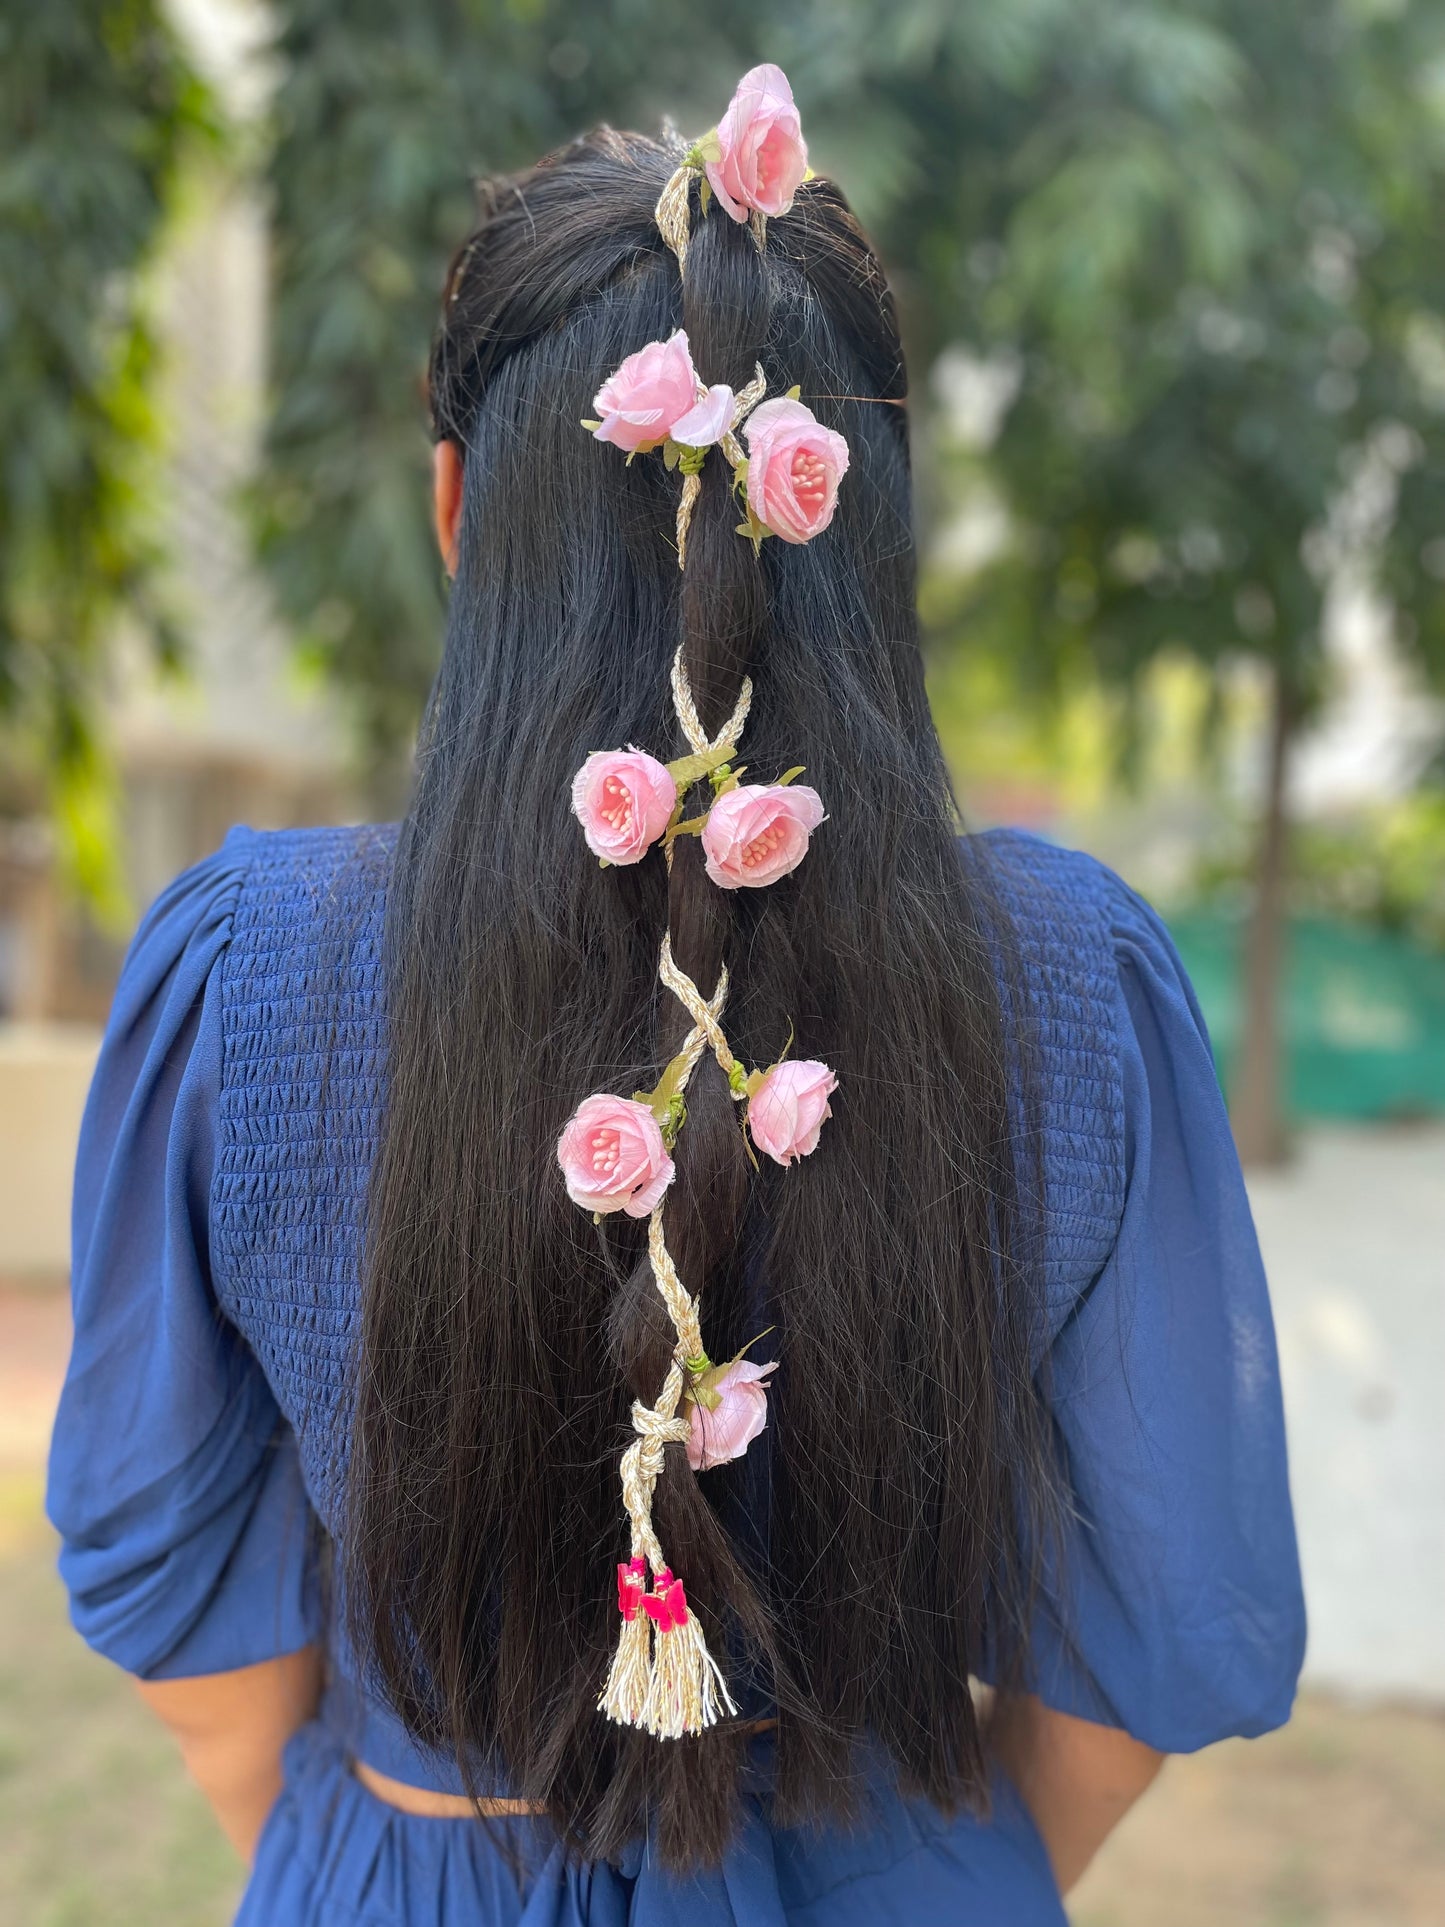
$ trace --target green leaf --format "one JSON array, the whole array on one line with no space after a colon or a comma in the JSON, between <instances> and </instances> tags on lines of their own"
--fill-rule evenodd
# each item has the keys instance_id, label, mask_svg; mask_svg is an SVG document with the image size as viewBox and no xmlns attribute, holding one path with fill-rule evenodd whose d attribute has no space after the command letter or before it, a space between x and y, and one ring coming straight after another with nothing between
<instances>
[{"instance_id":1,"label":"green leaf","mask_svg":"<svg viewBox=\"0 0 1445 1927\"><path fill-rule=\"evenodd\" d=\"M688 819L682 819L671 825L664 835L665 840L669 841L683 835L700 835L706 820L705 814Z\"/></svg>"},{"instance_id":2,"label":"green leaf","mask_svg":"<svg viewBox=\"0 0 1445 1927\"><path fill-rule=\"evenodd\" d=\"M666 766L679 790L684 790L725 765L732 751L721 747L715 750L693 753L670 762Z\"/></svg>"}]
</instances>

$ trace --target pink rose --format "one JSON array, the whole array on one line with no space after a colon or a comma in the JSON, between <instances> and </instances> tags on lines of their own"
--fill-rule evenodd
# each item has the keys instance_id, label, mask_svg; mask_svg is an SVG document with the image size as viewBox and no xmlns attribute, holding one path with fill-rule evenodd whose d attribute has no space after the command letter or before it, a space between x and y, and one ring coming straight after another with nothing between
<instances>
[{"instance_id":1,"label":"pink rose","mask_svg":"<svg viewBox=\"0 0 1445 1927\"><path fill-rule=\"evenodd\" d=\"M837 1079L826 1064L810 1060L785 1060L769 1068L749 1102L747 1117L749 1130L757 1148L785 1167L816 1149L823 1122L831 1116L828 1098L837 1088Z\"/></svg>"},{"instance_id":2,"label":"pink rose","mask_svg":"<svg viewBox=\"0 0 1445 1927\"><path fill-rule=\"evenodd\" d=\"M707 814L702 833L707 875L722 888L763 887L794 870L806 854L811 833L824 821L825 810L817 793L806 785L741 785L720 795Z\"/></svg>"},{"instance_id":3,"label":"pink rose","mask_svg":"<svg viewBox=\"0 0 1445 1927\"><path fill-rule=\"evenodd\" d=\"M828 526L834 514L838 485L849 464L849 450L844 436L823 427L804 404L788 397L762 402L747 419L743 432L748 445L747 497L755 518L774 534L793 544L805 543Z\"/></svg>"},{"instance_id":4,"label":"pink rose","mask_svg":"<svg viewBox=\"0 0 1445 1927\"><path fill-rule=\"evenodd\" d=\"M797 188L807 175L807 150L789 82L779 67L766 63L750 70L739 82L725 115L716 129L717 158L706 161L705 173L722 206L735 221L743 222L753 208L767 216L782 216L791 209Z\"/></svg>"},{"instance_id":5,"label":"pink rose","mask_svg":"<svg viewBox=\"0 0 1445 1927\"><path fill-rule=\"evenodd\" d=\"M652 342L627 358L594 397L593 406L601 420L593 432L596 440L613 443L629 452L650 450L664 442L674 425L696 406L698 385L685 331L679 329L665 342Z\"/></svg>"},{"instance_id":6,"label":"pink rose","mask_svg":"<svg viewBox=\"0 0 1445 1927\"><path fill-rule=\"evenodd\" d=\"M674 1166L666 1151L658 1124L646 1104L605 1093L592 1095L583 1101L561 1134L557 1151L570 1199L586 1210L603 1214L623 1210L635 1219L648 1216L673 1178Z\"/></svg>"},{"instance_id":7,"label":"pink rose","mask_svg":"<svg viewBox=\"0 0 1445 1927\"><path fill-rule=\"evenodd\" d=\"M689 413L673 424L671 432L673 440L684 446L698 448L710 446L720 441L731 427L736 409L736 398L733 390L725 384L716 384L707 389L705 397L697 401Z\"/></svg>"},{"instance_id":8,"label":"pink rose","mask_svg":"<svg viewBox=\"0 0 1445 1927\"><path fill-rule=\"evenodd\" d=\"M740 1359L723 1368L704 1373L699 1384L717 1395L718 1403L710 1410L700 1398L691 1404L691 1435L687 1444L688 1461L694 1471L705 1470L740 1457L767 1425L767 1375L776 1369L776 1361L759 1366Z\"/></svg>"},{"instance_id":9,"label":"pink rose","mask_svg":"<svg viewBox=\"0 0 1445 1927\"><path fill-rule=\"evenodd\" d=\"M592 753L572 779L571 806L583 828L588 848L598 857L617 866L637 863L664 831L677 801L676 783L667 768L645 752L630 750Z\"/></svg>"}]
</instances>

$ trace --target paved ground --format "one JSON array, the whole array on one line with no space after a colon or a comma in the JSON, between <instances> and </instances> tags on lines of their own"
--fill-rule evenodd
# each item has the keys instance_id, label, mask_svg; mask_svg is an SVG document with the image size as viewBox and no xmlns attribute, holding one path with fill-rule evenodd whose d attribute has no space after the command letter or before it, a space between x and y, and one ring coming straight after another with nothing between
<instances>
[{"instance_id":1,"label":"paved ground","mask_svg":"<svg viewBox=\"0 0 1445 1927\"><path fill-rule=\"evenodd\" d=\"M1101 1856L1071 1908L1076 1927L1433 1927L1445 1921L1445 1168L1445 1129L1312 1133L1292 1169L1251 1186L1274 1291L1292 1441L1293 1482L1312 1623L1308 1686L1296 1719L1284 1733L1175 1762ZM43 1453L68 1336L63 1290L0 1286L0 1919L38 1927L221 1927L234 1903L238 1873L201 1803L124 1681L69 1634L40 1507Z\"/></svg>"},{"instance_id":2,"label":"paved ground","mask_svg":"<svg viewBox=\"0 0 1445 1927\"><path fill-rule=\"evenodd\" d=\"M1310 1615L1308 1679L1344 1693L1429 1696L1445 1704L1445 1128L1317 1130L1303 1141L1295 1167L1251 1182L1251 1195L1271 1281L1287 1402L1294 1499Z\"/></svg>"}]
</instances>

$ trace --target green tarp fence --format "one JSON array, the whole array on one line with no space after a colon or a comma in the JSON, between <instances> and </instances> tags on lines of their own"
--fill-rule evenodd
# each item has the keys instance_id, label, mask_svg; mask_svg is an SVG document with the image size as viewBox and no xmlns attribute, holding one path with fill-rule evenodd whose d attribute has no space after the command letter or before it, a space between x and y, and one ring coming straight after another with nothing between
<instances>
[{"instance_id":1,"label":"green tarp fence","mask_svg":"<svg viewBox=\"0 0 1445 1927\"><path fill-rule=\"evenodd\" d=\"M1316 918L1298 918L1291 923L1284 1006L1289 1108L1296 1116L1344 1119L1396 1119L1445 1114L1445 958L1383 931ZM1239 1030L1243 918L1216 911L1191 911L1169 917L1169 926L1197 991L1211 1033L1216 1060L1227 1087Z\"/></svg>"}]
</instances>

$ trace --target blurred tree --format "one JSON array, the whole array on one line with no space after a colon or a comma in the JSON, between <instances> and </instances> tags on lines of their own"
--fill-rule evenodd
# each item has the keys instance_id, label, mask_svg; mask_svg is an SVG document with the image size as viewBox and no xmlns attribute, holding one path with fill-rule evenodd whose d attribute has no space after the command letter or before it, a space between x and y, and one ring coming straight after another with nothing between
<instances>
[{"instance_id":1,"label":"blurred tree","mask_svg":"<svg viewBox=\"0 0 1445 1927\"><path fill-rule=\"evenodd\" d=\"M1069 16L1069 0L1016 0L1001 24L996 6L917 0L733 0L725 12L644 0L418 0L403 10L379 0L277 0L279 77L269 174L275 214L274 408L256 504L261 551L301 646L339 676L379 748L407 742L436 661L443 588L428 519L421 374L447 260L471 223L475 177L523 165L597 120L653 128L669 113L690 133L715 121L739 72L762 58L782 60L800 91L816 160L839 165L859 210L888 236L900 209L915 210L898 231L901 245L933 256L919 269L897 252L911 289L938 290L936 323L917 331L925 353L948 333L946 312L964 239L955 179L967 177L961 158L991 139L977 103L1024 84Z\"/></svg>"},{"instance_id":2,"label":"blurred tree","mask_svg":"<svg viewBox=\"0 0 1445 1927\"><path fill-rule=\"evenodd\" d=\"M1431 676L1445 674L1445 272L1439 222L1445 186L1445 21L1438 7L1401 0L1217 1L1156 14L1131 6L1034 81L1025 124L981 157L960 211L972 240L955 258L958 332L1003 368L1017 395L981 465L1007 505L1013 535L992 565L958 592L950 617L976 637L985 629L1044 686L1083 659L1129 690L1161 649L1185 649L1213 669L1242 656L1262 664L1270 689L1269 741L1246 967L1244 1030L1230 1086L1236 1135L1246 1158L1269 1161L1283 1151L1278 1015L1283 943L1289 755L1298 729L1323 691L1321 636L1327 593L1342 568L1370 575L1389 598L1396 640Z\"/></svg>"},{"instance_id":3,"label":"blurred tree","mask_svg":"<svg viewBox=\"0 0 1445 1927\"><path fill-rule=\"evenodd\" d=\"M579 0L422 0L402 10L384 0L286 0L278 7L281 68L270 175L275 208L274 405L258 502L261 551L301 644L335 673L357 702L364 725L384 759L408 743L437 658L443 582L430 527L422 372L447 260L475 218L472 182L481 175L525 165L596 120L655 125L664 109L717 116L708 80L732 73L762 5L738 0L723 27L709 10L670 8L651 0L619 0L603 10Z\"/></svg>"},{"instance_id":4,"label":"blurred tree","mask_svg":"<svg viewBox=\"0 0 1445 1927\"><path fill-rule=\"evenodd\" d=\"M632 0L600 9L572 0L281 0L273 185L277 222L276 403L260 500L262 544L285 608L308 646L354 689L379 745L405 741L434 663L442 592L427 520L421 397L402 372L421 368L446 255L468 225L470 175L523 163L593 120L650 126L668 109L692 132L716 117L733 77L757 58L779 59L795 81L817 164L838 174L882 244L904 303L917 387L941 349L963 340L1016 392L983 464L1007 510L1014 537L995 566L938 603L953 635L996 639L1041 689L1084 661L1128 691L1160 650L1183 647L1210 665L1248 654L1269 665L1274 721L1236 1122L1247 1154L1272 1155L1281 1142L1275 1028L1289 742L1319 691L1321 603L1336 559L1371 567L1395 603L1399 636L1432 666L1445 654L1445 557L1437 532L1445 358L1440 246L1439 8L1420 0L1010 0L739 0L723 14Z\"/></svg>"},{"instance_id":5,"label":"blurred tree","mask_svg":"<svg viewBox=\"0 0 1445 1927\"><path fill-rule=\"evenodd\" d=\"M204 92L189 72L156 0L44 0L44 5L8 6L0 20L0 722L41 761L48 777L69 869L93 898L104 898L113 881L105 814L105 767L90 725L105 641L122 609L165 651L172 642L153 588L151 551L138 485L154 435L150 401L155 358L138 272L161 229L174 170L188 134L210 126Z\"/></svg>"}]
</instances>

